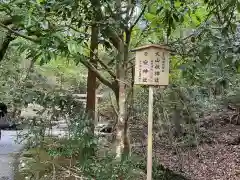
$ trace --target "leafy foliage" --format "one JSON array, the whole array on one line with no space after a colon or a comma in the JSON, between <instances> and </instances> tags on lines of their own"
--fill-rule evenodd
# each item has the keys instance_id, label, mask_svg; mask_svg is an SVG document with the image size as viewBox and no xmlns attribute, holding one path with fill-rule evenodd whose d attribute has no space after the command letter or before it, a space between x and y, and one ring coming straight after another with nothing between
<instances>
[{"instance_id":1,"label":"leafy foliage","mask_svg":"<svg viewBox=\"0 0 240 180\"><path fill-rule=\"evenodd\" d=\"M200 117L209 111L219 108L218 100L226 99L227 104L232 103L238 104L237 95L239 83L239 19L240 3L236 0L227 1L217 0L180 0L134 1L130 4L120 1L93 0L75 1L67 1L40 0L36 1L1 1L0 8L1 46L9 33L13 41L9 46L8 50L0 64L0 99L19 109L28 104L35 102L44 107L44 112L39 112L42 120L34 123L43 128L38 129L32 124L31 135L32 141L46 145L45 149L33 148L34 153L42 153L46 158L47 163L35 163L38 172L43 170L45 165L50 169L48 175L54 172L54 165L62 164L57 161L63 157L64 164L74 155L78 162L74 162L75 173L97 179L131 179L131 169L137 168L132 160L120 163L115 161L111 155L105 157L93 156L98 144L94 136L87 133L89 124L85 121L86 117L80 115L79 109L84 107L76 102L72 94L86 92L86 70L91 70L103 84L108 86L117 95L119 90L119 71L126 67L124 83L128 87L134 78L130 71L134 63L133 55L129 53L129 49L146 43L166 43L173 49L170 64L170 87L164 91L157 89L155 94L154 117L156 124L162 126L164 131L180 128L190 131L194 128ZM70 118L70 139L52 140L45 137L44 132L50 125L50 120L58 120L60 116ZM135 91L133 111L132 115L138 120L147 119L147 89L136 87ZM99 28L98 40L99 50L97 60L98 67L90 62L90 50L89 46L90 30L93 25ZM169 178L167 171L156 165L154 178L159 179ZM185 134L187 139L195 144L194 135L181 132L181 136ZM124 46L124 52L120 52L120 45L122 41ZM43 116L50 109L52 115ZM44 178L43 174L33 174L39 177ZM126 61L122 64L120 56ZM110 91L104 87L103 92ZM141 165L141 170L147 169ZM61 106L59 110L54 106Z\"/></svg>"}]
</instances>

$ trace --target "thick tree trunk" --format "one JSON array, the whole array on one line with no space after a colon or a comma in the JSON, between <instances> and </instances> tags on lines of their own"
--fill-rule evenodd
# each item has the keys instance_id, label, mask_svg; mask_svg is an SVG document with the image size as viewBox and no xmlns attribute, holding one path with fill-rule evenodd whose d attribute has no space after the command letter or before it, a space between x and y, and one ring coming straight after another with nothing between
<instances>
[{"instance_id":1,"label":"thick tree trunk","mask_svg":"<svg viewBox=\"0 0 240 180\"><path fill-rule=\"evenodd\" d=\"M94 72L89 69L88 73L87 84L87 96L86 109L87 113L92 120L92 132L94 132L94 122L96 117L95 116L95 108L96 90L97 84L96 80L96 76ZM91 37L90 54L90 61L96 68L97 64L97 60L95 56L97 55L98 45L98 28L96 24L92 25L91 33Z\"/></svg>"},{"instance_id":2,"label":"thick tree trunk","mask_svg":"<svg viewBox=\"0 0 240 180\"><path fill-rule=\"evenodd\" d=\"M119 110L118 121L116 127L116 157L122 159L127 156L130 152L130 144L128 134L128 129L126 125L125 112L125 108L123 104L124 104L126 99L125 98L125 94L121 86L120 88L119 97L120 95L119 102Z\"/></svg>"},{"instance_id":3,"label":"thick tree trunk","mask_svg":"<svg viewBox=\"0 0 240 180\"><path fill-rule=\"evenodd\" d=\"M119 92L118 109L119 107L118 121L116 127L116 157L123 160L124 159L130 154L130 148L131 150L130 143L129 131L128 122L127 104L126 89L126 79L127 67L128 53L128 49L127 51L125 50L129 48L124 46L124 42L123 41L119 42L118 56L117 75L119 87Z\"/></svg>"},{"instance_id":4,"label":"thick tree trunk","mask_svg":"<svg viewBox=\"0 0 240 180\"><path fill-rule=\"evenodd\" d=\"M130 155L131 146L130 145L129 127L128 124L128 112L127 91L127 81L128 69L127 71L129 61L128 60L128 55L131 33L128 29L124 29L125 31L125 42L124 39L124 33L121 28L120 23L119 26L120 29L118 34L119 34L118 50L117 67L117 75L119 87L119 98L118 105L119 109L118 120L116 128L116 140L117 144L116 149L116 156L117 158L121 158L121 160L123 160ZM122 1L120 0L116 0L116 8L119 16L118 17L118 21L121 22L121 9Z\"/></svg>"},{"instance_id":5,"label":"thick tree trunk","mask_svg":"<svg viewBox=\"0 0 240 180\"><path fill-rule=\"evenodd\" d=\"M119 79L119 98L118 103L119 108L118 121L116 127L116 157L119 158L123 159L129 155L130 153L130 148L131 150L130 143L129 133L128 122L127 112L126 103L126 93L125 84L122 82L120 82L124 79Z\"/></svg>"}]
</instances>

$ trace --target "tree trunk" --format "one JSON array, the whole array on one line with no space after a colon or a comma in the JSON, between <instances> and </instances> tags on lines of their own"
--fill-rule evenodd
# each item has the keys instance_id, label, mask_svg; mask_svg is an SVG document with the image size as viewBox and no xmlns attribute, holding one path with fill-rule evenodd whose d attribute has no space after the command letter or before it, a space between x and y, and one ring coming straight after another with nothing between
<instances>
[{"instance_id":1,"label":"tree trunk","mask_svg":"<svg viewBox=\"0 0 240 180\"><path fill-rule=\"evenodd\" d=\"M127 29L125 29L125 42L124 39L124 33L121 28L120 23L119 26L120 29L118 34L119 34L118 50L117 67L117 76L119 87L119 98L118 105L119 109L118 120L116 128L116 140L117 144L116 149L116 156L117 158L121 158L121 160L123 160L129 156L131 148L130 145L129 129L128 122L128 112L127 91L128 69L127 71L129 61L128 60L128 54L130 41L131 33L132 32ZM122 1L120 0L116 0L116 5L118 16L118 22L121 22L121 9ZM128 19L128 17L125 18Z\"/></svg>"},{"instance_id":2,"label":"tree trunk","mask_svg":"<svg viewBox=\"0 0 240 180\"><path fill-rule=\"evenodd\" d=\"M128 88L127 102L128 102L127 106L128 112L127 119L128 121L132 119L133 121L134 113L134 72L135 74L134 70L134 66L130 65L132 66L131 69L131 85L129 89Z\"/></svg>"},{"instance_id":3,"label":"tree trunk","mask_svg":"<svg viewBox=\"0 0 240 180\"><path fill-rule=\"evenodd\" d=\"M7 33L7 34L1 46L0 47L0 61L2 61L4 57L4 56L6 53L10 43L12 41L15 39L11 34L12 33Z\"/></svg>"},{"instance_id":4,"label":"tree trunk","mask_svg":"<svg viewBox=\"0 0 240 180\"><path fill-rule=\"evenodd\" d=\"M96 80L96 76L94 72L89 69L88 71L87 86L87 94L86 111L87 113L89 118L91 118L92 122L91 129L93 133L94 131L94 122L96 117L95 116L95 107L96 91L96 87L97 85ZM97 64L97 60L95 56L97 55L98 45L98 28L96 24L93 24L92 27L91 31L91 35L90 54L90 63L94 65L96 68Z\"/></svg>"},{"instance_id":5,"label":"tree trunk","mask_svg":"<svg viewBox=\"0 0 240 180\"><path fill-rule=\"evenodd\" d=\"M126 91L126 78L127 70L128 50L128 46L124 46L124 41L122 40L123 41L119 42L118 56L117 75L119 87L119 92L118 109L119 107L118 121L116 127L116 157L122 160L124 160L130 153L130 148L131 150L130 143L129 133L128 120L127 106Z\"/></svg>"}]
</instances>

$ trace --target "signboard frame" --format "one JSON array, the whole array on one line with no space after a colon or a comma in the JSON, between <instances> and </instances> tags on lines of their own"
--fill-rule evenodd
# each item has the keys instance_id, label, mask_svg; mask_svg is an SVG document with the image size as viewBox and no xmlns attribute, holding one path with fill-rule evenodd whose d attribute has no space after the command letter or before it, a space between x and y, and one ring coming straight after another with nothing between
<instances>
[{"instance_id":1,"label":"signboard frame","mask_svg":"<svg viewBox=\"0 0 240 180\"><path fill-rule=\"evenodd\" d=\"M148 46L144 46L131 50L136 52L135 68L135 72L134 83L136 85L160 86L167 86L169 83L169 59L170 53L169 49L165 46L155 45L146 45Z\"/></svg>"}]
</instances>

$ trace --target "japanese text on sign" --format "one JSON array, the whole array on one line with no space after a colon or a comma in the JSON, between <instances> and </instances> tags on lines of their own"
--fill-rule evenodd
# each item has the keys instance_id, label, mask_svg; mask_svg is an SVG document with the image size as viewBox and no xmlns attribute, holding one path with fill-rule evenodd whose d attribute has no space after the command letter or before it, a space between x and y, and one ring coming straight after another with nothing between
<instances>
[{"instance_id":1,"label":"japanese text on sign","mask_svg":"<svg viewBox=\"0 0 240 180\"><path fill-rule=\"evenodd\" d=\"M143 50L136 51L136 55L135 76L135 84L150 85L167 85L168 83L169 66L169 62L168 58L169 52L164 49L159 48L150 46L150 47Z\"/></svg>"}]
</instances>

